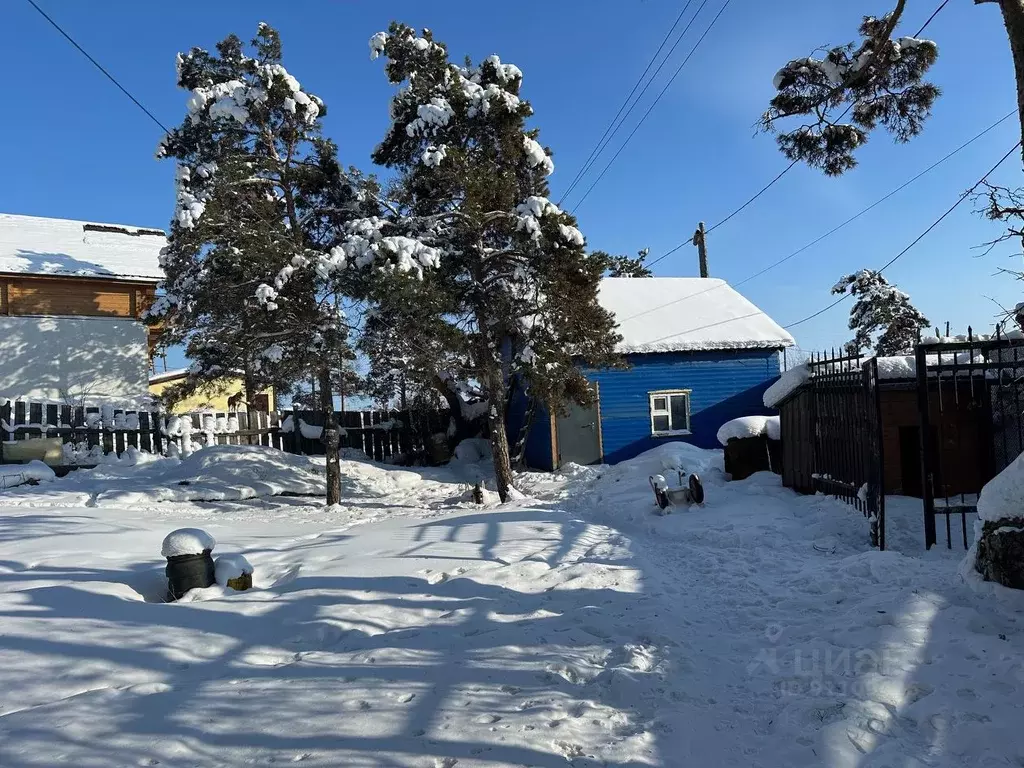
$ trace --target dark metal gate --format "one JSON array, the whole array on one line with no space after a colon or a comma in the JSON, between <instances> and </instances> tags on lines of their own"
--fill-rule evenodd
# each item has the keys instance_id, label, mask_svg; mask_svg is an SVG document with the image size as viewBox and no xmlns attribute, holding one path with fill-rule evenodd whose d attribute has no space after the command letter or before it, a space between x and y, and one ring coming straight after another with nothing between
<instances>
[{"instance_id":1,"label":"dark metal gate","mask_svg":"<svg viewBox=\"0 0 1024 768\"><path fill-rule=\"evenodd\" d=\"M870 520L871 542L881 549L885 549L885 502L883 472L883 451L878 366L875 357L863 362L859 356L814 358L810 361L815 433L815 470L813 481L815 490L845 501L861 511Z\"/></svg>"},{"instance_id":2,"label":"dark metal gate","mask_svg":"<svg viewBox=\"0 0 1024 768\"><path fill-rule=\"evenodd\" d=\"M1024 445L1024 341L1018 335L1009 338L1000 332L992 337L975 337L969 328L967 336L954 341L926 341L918 345L916 355L917 392L920 428L925 544L929 548L937 543L938 527L937 518L943 518L947 548L952 548L954 518L959 519L959 538L965 548L969 546L969 523L977 511L977 501L983 486L1020 455Z\"/></svg>"}]
</instances>

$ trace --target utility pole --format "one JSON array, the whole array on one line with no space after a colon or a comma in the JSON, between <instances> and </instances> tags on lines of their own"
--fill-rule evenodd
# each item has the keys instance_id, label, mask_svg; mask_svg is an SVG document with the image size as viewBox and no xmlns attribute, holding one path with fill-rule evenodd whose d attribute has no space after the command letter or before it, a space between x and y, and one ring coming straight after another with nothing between
<instances>
[{"instance_id":1,"label":"utility pole","mask_svg":"<svg viewBox=\"0 0 1024 768\"><path fill-rule=\"evenodd\" d=\"M692 242L698 249L699 257L700 278L709 278L706 243L706 234L704 222L699 222L698 227L693 237Z\"/></svg>"}]
</instances>

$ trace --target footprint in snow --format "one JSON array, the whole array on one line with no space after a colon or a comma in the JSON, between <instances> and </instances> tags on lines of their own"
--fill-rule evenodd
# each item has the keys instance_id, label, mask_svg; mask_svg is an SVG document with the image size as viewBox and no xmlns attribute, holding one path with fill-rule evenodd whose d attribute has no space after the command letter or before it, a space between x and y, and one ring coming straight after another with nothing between
<instances>
[{"instance_id":1,"label":"footprint in snow","mask_svg":"<svg viewBox=\"0 0 1024 768\"><path fill-rule=\"evenodd\" d=\"M582 746L578 744L568 742L558 741L553 744L554 750L560 754L568 760L579 758L586 755Z\"/></svg>"},{"instance_id":2,"label":"footprint in snow","mask_svg":"<svg viewBox=\"0 0 1024 768\"><path fill-rule=\"evenodd\" d=\"M437 585L443 583L449 579L449 574L445 572L435 572L428 575L427 580L428 584L433 585Z\"/></svg>"}]
</instances>

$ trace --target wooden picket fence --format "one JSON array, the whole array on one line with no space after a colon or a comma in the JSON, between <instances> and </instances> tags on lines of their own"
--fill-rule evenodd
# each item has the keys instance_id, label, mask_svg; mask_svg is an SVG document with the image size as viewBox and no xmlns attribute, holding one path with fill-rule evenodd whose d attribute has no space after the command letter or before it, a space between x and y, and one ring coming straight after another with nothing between
<instances>
[{"instance_id":1,"label":"wooden picket fence","mask_svg":"<svg viewBox=\"0 0 1024 768\"><path fill-rule=\"evenodd\" d=\"M316 412L205 411L178 415L155 410L138 410L101 406L75 406L57 403L0 400L0 463L4 463L2 443L40 437L60 438L63 442L66 463L80 465L96 464L101 455L121 454L130 448L157 454L178 455L209 445L260 445L303 455L323 455L324 448L319 436L324 418ZM336 414L342 430L341 443L343 448L360 451L375 461L430 460L432 435L445 432L449 421L447 412L424 413L404 411L350 411Z\"/></svg>"}]
</instances>

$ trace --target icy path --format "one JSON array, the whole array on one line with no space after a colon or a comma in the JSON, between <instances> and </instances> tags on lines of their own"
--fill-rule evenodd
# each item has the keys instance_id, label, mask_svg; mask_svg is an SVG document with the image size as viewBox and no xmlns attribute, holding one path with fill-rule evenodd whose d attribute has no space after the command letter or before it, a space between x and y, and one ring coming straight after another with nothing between
<instances>
[{"instance_id":1,"label":"icy path","mask_svg":"<svg viewBox=\"0 0 1024 768\"><path fill-rule=\"evenodd\" d=\"M768 475L737 483L723 483L719 463L693 451L669 449L626 466L578 471L570 487L586 486L587 494L576 491L565 502L595 521L610 523L631 538L650 604L662 613L661 633L673 639L652 652L661 653L670 672L655 726L659 758L665 766L833 766L837 768L1024 765L1024 595L986 585L976 594L956 572L963 551L923 553L919 501L890 500L890 544L901 551L876 552L866 545L866 521L848 506L820 497L796 497ZM708 487L708 506L659 518L650 515L650 491L637 484L638 476L659 470L666 458L703 473Z\"/></svg>"}]
</instances>

